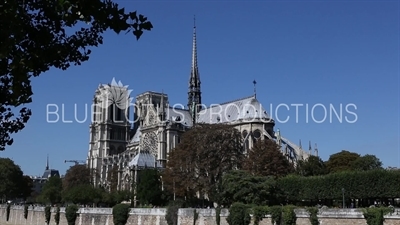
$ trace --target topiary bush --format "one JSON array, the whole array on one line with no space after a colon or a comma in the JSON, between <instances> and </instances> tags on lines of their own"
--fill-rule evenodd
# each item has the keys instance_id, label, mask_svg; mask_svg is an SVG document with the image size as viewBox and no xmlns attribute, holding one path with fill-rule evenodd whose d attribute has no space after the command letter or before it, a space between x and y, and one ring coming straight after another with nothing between
<instances>
[{"instance_id":1,"label":"topiary bush","mask_svg":"<svg viewBox=\"0 0 400 225\"><path fill-rule=\"evenodd\" d=\"M251 221L251 218L249 212L249 207L246 205L242 203L234 203L229 209L229 214L227 218L226 219L229 225L249 225Z\"/></svg>"},{"instance_id":2,"label":"topiary bush","mask_svg":"<svg viewBox=\"0 0 400 225\"><path fill-rule=\"evenodd\" d=\"M393 212L393 210L392 208L388 208L381 207L377 208L367 208L363 210L363 214L366 221L367 225L383 225L385 220L384 217L387 214Z\"/></svg>"},{"instance_id":3,"label":"topiary bush","mask_svg":"<svg viewBox=\"0 0 400 225\"><path fill-rule=\"evenodd\" d=\"M311 224L312 225L318 225L320 224L318 218L317 213L318 215L318 211L319 211L317 207L310 207L308 208L307 209L307 210L310 214L309 220Z\"/></svg>"},{"instance_id":4,"label":"topiary bush","mask_svg":"<svg viewBox=\"0 0 400 225\"><path fill-rule=\"evenodd\" d=\"M165 217L166 220L168 225L177 225L178 217L178 210L183 206L183 202L179 201L172 201L167 207L167 211Z\"/></svg>"},{"instance_id":5,"label":"topiary bush","mask_svg":"<svg viewBox=\"0 0 400 225\"><path fill-rule=\"evenodd\" d=\"M199 216L199 214L196 210L195 208L194 211L194 216L193 225L195 225L197 220Z\"/></svg>"},{"instance_id":6,"label":"topiary bush","mask_svg":"<svg viewBox=\"0 0 400 225\"><path fill-rule=\"evenodd\" d=\"M10 206L11 208L10 204L7 204L6 213L6 221L9 221L10 211Z\"/></svg>"},{"instance_id":7,"label":"topiary bush","mask_svg":"<svg viewBox=\"0 0 400 225\"><path fill-rule=\"evenodd\" d=\"M54 218L56 225L59 225L60 219L60 208L59 205L56 209L56 214L55 212Z\"/></svg>"},{"instance_id":8,"label":"topiary bush","mask_svg":"<svg viewBox=\"0 0 400 225\"><path fill-rule=\"evenodd\" d=\"M127 222L129 217L130 207L129 205L125 204L118 204L114 206L112 210L113 217L113 221L114 225L125 225Z\"/></svg>"},{"instance_id":9,"label":"topiary bush","mask_svg":"<svg viewBox=\"0 0 400 225\"><path fill-rule=\"evenodd\" d=\"M269 212L271 216L271 222L272 224L276 224L280 225L282 220L282 207L280 206L273 206L269 208Z\"/></svg>"},{"instance_id":10,"label":"topiary bush","mask_svg":"<svg viewBox=\"0 0 400 225\"><path fill-rule=\"evenodd\" d=\"M220 217L221 209L219 205L216 209L216 224L219 225L220 225Z\"/></svg>"},{"instance_id":11,"label":"topiary bush","mask_svg":"<svg viewBox=\"0 0 400 225\"><path fill-rule=\"evenodd\" d=\"M27 219L28 215L28 210L29 206L28 205L24 205L24 218Z\"/></svg>"},{"instance_id":12,"label":"topiary bush","mask_svg":"<svg viewBox=\"0 0 400 225\"><path fill-rule=\"evenodd\" d=\"M46 206L45 209L45 221L47 225L50 223L51 215L51 208L50 206Z\"/></svg>"},{"instance_id":13,"label":"topiary bush","mask_svg":"<svg viewBox=\"0 0 400 225\"><path fill-rule=\"evenodd\" d=\"M254 221L254 225L259 225L259 223L264 217L268 212L268 208L266 207L261 206L257 206L253 208L253 215Z\"/></svg>"},{"instance_id":14,"label":"topiary bush","mask_svg":"<svg viewBox=\"0 0 400 225\"><path fill-rule=\"evenodd\" d=\"M288 225L296 225L297 216L296 215L295 210L294 212L295 207L293 206L284 206L282 212L283 210L283 217L282 215L283 224Z\"/></svg>"},{"instance_id":15,"label":"topiary bush","mask_svg":"<svg viewBox=\"0 0 400 225\"><path fill-rule=\"evenodd\" d=\"M74 205L71 205L67 206L65 210L65 214L68 225L75 225L75 223L77 216L77 212L79 208L78 206Z\"/></svg>"}]
</instances>

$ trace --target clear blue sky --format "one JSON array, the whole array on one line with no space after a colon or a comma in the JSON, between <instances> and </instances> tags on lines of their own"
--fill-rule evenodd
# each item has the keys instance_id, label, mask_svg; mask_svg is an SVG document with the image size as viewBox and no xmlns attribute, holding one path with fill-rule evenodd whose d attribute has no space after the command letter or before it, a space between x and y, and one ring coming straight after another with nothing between
<instances>
[{"instance_id":1,"label":"clear blue sky","mask_svg":"<svg viewBox=\"0 0 400 225\"><path fill-rule=\"evenodd\" d=\"M34 175L42 174L45 167L46 155L50 154L50 166L63 173L73 164L63 164L66 159L86 160L89 143L89 123L46 123L46 104L64 105L65 120L74 120L74 103L78 106L78 117L84 118L84 104L90 104L99 83L110 83L113 77L133 89L133 96L149 90L168 93L171 103L187 103L187 85L190 72L193 16L196 15L198 46L198 58L202 84L203 102L208 105L253 95L253 80L257 80L257 97L269 112L272 104L273 117L277 104L308 104L310 108L319 102L329 109L331 103L337 111L341 105L355 104L358 109L348 108L357 114L356 123L339 122L335 115L331 124L328 116L324 123L314 123L309 111L309 122L305 121L305 107L300 107L297 124L295 108L279 108L280 121L290 115L289 122L276 124L282 135L297 144L301 138L304 149L308 147L308 142L317 143L322 159L327 160L330 155L344 149L362 154L374 154L382 160L385 166L400 166L399 129L399 1L116 1L128 10L135 10L147 16L154 26L153 30L144 34L139 42L131 35L117 35L110 31L105 34L104 45L93 49L90 60L82 65L63 71L53 69L32 81L34 94L32 105L33 115L23 131L13 136L16 142L1 153L0 157L9 157L22 167L25 174ZM321 106L314 110L315 119L322 120L324 115ZM343 117L347 116L349 120L355 120L354 116L343 109Z\"/></svg>"}]
</instances>

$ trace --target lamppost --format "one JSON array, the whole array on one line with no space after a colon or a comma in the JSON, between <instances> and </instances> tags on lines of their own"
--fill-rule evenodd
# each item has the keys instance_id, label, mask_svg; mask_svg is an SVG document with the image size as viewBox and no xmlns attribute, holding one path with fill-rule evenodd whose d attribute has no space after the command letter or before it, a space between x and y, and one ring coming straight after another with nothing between
<instances>
[{"instance_id":1,"label":"lamppost","mask_svg":"<svg viewBox=\"0 0 400 225\"><path fill-rule=\"evenodd\" d=\"M345 207L345 201L344 194L345 190L346 189L342 188L342 192L343 202L343 210Z\"/></svg>"}]
</instances>

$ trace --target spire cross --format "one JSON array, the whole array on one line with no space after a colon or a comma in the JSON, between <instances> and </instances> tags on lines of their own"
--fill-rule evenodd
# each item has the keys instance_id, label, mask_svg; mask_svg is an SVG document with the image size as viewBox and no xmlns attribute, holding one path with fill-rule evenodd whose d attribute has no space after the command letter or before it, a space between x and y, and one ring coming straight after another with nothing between
<instances>
[{"instance_id":1,"label":"spire cross","mask_svg":"<svg viewBox=\"0 0 400 225\"><path fill-rule=\"evenodd\" d=\"M256 80L253 80L254 90L254 95L256 98L256 84L257 84Z\"/></svg>"}]
</instances>

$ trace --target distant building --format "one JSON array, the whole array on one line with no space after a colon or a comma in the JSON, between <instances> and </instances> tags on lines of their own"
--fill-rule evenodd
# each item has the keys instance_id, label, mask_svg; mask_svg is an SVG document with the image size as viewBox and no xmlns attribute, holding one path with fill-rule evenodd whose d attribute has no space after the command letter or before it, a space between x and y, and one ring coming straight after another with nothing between
<instances>
[{"instance_id":1,"label":"distant building","mask_svg":"<svg viewBox=\"0 0 400 225\"><path fill-rule=\"evenodd\" d=\"M39 195L42 191L42 189L47 180L51 177L56 176L60 177L59 171L54 169L50 169L49 166L49 157L47 157L46 167L44 172L42 176L30 176L33 182L32 193L33 191L33 196Z\"/></svg>"},{"instance_id":2,"label":"distant building","mask_svg":"<svg viewBox=\"0 0 400 225\"><path fill-rule=\"evenodd\" d=\"M387 170L400 170L400 168L396 167L389 167L391 166L387 167Z\"/></svg>"}]
</instances>

